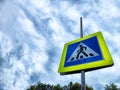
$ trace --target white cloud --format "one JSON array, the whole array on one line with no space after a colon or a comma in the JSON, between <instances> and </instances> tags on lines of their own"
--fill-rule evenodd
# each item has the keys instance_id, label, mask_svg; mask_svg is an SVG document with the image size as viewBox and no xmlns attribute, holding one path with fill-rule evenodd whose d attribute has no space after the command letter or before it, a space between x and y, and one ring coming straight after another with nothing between
<instances>
[{"instance_id":1,"label":"white cloud","mask_svg":"<svg viewBox=\"0 0 120 90\"><path fill-rule=\"evenodd\" d=\"M19 13L17 12L18 8L12 3L8 1L3 1L3 2L0 2L0 5L1 5L1 9L0 9L0 17L2 17L0 21L0 30L2 30L3 32L8 33L8 31L10 31L12 29L12 27L15 21L16 21L17 15L16 13ZM10 12L9 11L10 11ZM9 13L8 13L9 12ZM10 28L11 27L11 28ZM9 33L10 33L10 32Z\"/></svg>"},{"instance_id":2,"label":"white cloud","mask_svg":"<svg viewBox=\"0 0 120 90\"><path fill-rule=\"evenodd\" d=\"M2 58L0 65L2 72L0 72L0 75L3 74L3 76L0 76L0 86L3 85L6 90L9 88L12 90L21 90L32 84L31 81L36 83L40 80L42 82L54 84L56 83L67 84L71 81L75 81L80 82L80 74L70 75L64 76L60 76L57 71L64 43L68 42L74 39L79 38L79 17L83 15L83 23L84 35L89 35L87 34L93 33L97 31L102 31L115 63L113 67L86 73L86 80L87 84L92 86L98 89L98 88L102 89L104 84L111 82L119 84L120 81L118 80L119 76L119 46L120 48L119 40L120 36L119 35L120 19L119 10L119 6L117 6L117 3L111 0L109 1L102 1L94 2L90 3L89 1L66 1L58 1L50 0L52 1L38 0L31 0L23 2L24 1L13 1L15 2L4 1L3 5L0 6L0 17L4 17L0 21L0 44L1 42L0 48L1 54L0 58ZM3 81L2 78L6 78ZM40 78L37 81L36 78ZM4 84L7 82L9 84Z\"/></svg>"}]
</instances>

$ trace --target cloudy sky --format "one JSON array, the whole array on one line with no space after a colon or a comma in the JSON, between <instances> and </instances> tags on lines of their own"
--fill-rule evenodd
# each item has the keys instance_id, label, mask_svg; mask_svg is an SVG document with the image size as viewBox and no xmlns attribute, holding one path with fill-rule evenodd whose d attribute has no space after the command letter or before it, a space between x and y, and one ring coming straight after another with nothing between
<instances>
[{"instance_id":1,"label":"cloudy sky","mask_svg":"<svg viewBox=\"0 0 120 90\"><path fill-rule=\"evenodd\" d=\"M114 61L114 66L108 68L92 71L86 73L86 83L91 86L97 90L103 90L105 84L114 83L120 87L120 61L119 57L120 53L120 42L119 44L120 36L120 12L119 14L120 8L120 0L23 0L0 0L0 90L24 90L30 86L30 85L35 84L40 81L44 83L55 84L59 83L62 85L67 85L70 81L77 82L81 82L80 78L81 78L80 74L66 75L62 76L57 72L62 52L65 43L80 37L79 33L79 19L82 15L83 19L83 24L84 36L101 30L103 34L110 52Z\"/></svg>"}]
</instances>

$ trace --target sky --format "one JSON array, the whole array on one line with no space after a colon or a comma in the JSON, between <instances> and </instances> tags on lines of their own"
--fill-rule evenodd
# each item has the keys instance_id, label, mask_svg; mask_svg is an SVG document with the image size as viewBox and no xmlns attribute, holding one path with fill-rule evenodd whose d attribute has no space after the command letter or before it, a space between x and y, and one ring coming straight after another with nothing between
<instances>
[{"instance_id":1,"label":"sky","mask_svg":"<svg viewBox=\"0 0 120 90\"><path fill-rule=\"evenodd\" d=\"M86 83L91 86L96 90L104 90L105 83L106 84L114 83L120 87L120 78L119 80L120 74L119 70L120 68L120 62L119 57L120 53L119 49L120 45L119 41L120 39L120 30L119 32L120 24L120 14L119 12L120 8L119 3L120 5L120 0L23 0L0 0L0 90L24 90L30 86L39 82L52 84L56 84L58 83L62 85L67 85L70 81L77 82L81 83L81 73L77 74L67 75L61 76L58 72L58 68L63 48L65 43L76 39L80 37L80 17L84 18L83 19L83 32L84 36L100 31L102 32L107 45L114 61L114 66L107 68L97 70L88 72L86 72Z\"/></svg>"}]
</instances>

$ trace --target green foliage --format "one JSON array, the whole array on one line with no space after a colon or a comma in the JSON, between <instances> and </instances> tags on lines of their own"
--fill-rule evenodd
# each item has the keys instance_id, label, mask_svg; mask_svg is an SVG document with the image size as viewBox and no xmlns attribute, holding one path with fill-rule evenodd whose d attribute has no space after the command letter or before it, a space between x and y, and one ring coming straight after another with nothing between
<instances>
[{"instance_id":1,"label":"green foliage","mask_svg":"<svg viewBox=\"0 0 120 90\"><path fill-rule=\"evenodd\" d=\"M53 89L54 90L62 90L62 87L58 84L54 86Z\"/></svg>"},{"instance_id":2,"label":"green foliage","mask_svg":"<svg viewBox=\"0 0 120 90\"><path fill-rule=\"evenodd\" d=\"M40 81L36 87L36 90L45 90L46 88L46 84L40 83Z\"/></svg>"},{"instance_id":3,"label":"green foliage","mask_svg":"<svg viewBox=\"0 0 120 90\"><path fill-rule=\"evenodd\" d=\"M95 90L91 87L93 86L88 86L87 84L86 89L87 90Z\"/></svg>"},{"instance_id":4,"label":"green foliage","mask_svg":"<svg viewBox=\"0 0 120 90\"><path fill-rule=\"evenodd\" d=\"M70 90L80 90L81 86L79 83L76 83L72 85Z\"/></svg>"},{"instance_id":5,"label":"green foliage","mask_svg":"<svg viewBox=\"0 0 120 90\"><path fill-rule=\"evenodd\" d=\"M36 86L35 85L31 85L29 89L26 90L36 90Z\"/></svg>"},{"instance_id":6,"label":"green foliage","mask_svg":"<svg viewBox=\"0 0 120 90\"><path fill-rule=\"evenodd\" d=\"M32 85L26 90L80 90L81 89L81 85L80 84L76 82L76 83L71 82L67 85L63 86L60 86L60 84L55 85L45 84L40 82L36 85ZM120 88L116 87L118 86L116 85L113 83L109 85L105 85L104 90L120 90ZM86 90L95 90L90 86L86 85Z\"/></svg>"},{"instance_id":7,"label":"green foliage","mask_svg":"<svg viewBox=\"0 0 120 90\"><path fill-rule=\"evenodd\" d=\"M120 88L117 88L117 85L116 85L113 83L109 85L105 85L105 90L120 90Z\"/></svg>"},{"instance_id":8,"label":"green foliage","mask_svg":"<svg viewBox=\"0 0 120 90\"><path fill-rule=\"evenodd\" d=\"M36 85L31 85L30 88L26 89L29 90L80 90L81 89L81 85L79 83L75 83L71 82L69 84L62 87L59 85L61 84L53 85L41 83L40 82ZM93 88L88 86L87 84L86 89L87 90L93 90Z\"/></svg>"}]
</instances>

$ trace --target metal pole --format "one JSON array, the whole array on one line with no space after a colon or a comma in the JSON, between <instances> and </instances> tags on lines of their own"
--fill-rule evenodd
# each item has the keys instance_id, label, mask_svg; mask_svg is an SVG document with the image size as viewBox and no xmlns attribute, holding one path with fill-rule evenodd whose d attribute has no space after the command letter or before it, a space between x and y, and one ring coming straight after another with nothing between
<instances>
[{"instance_id":1,"label":"metal pole","mask_svg":"<svg viewBox=\"0 0 120 90\"><path fill-rule=\"evenodd\" d=\"M83 36L83 26L82 21L82 17L80 17L80 38L84 37Z\"/></svg>"},{"instance_id":2,"label":"metal pole","mask_svg":"<svg viewBox=\"0 0 120 90\"><path fill-rule=\"evenodd\" d=\"M85 79L85 71L83 69L81 72L81 90L86 90ZM83 35L83 28L82 21L82 17L80 17L80 36L82 39Z\"/></svg>"}]
</instances>

